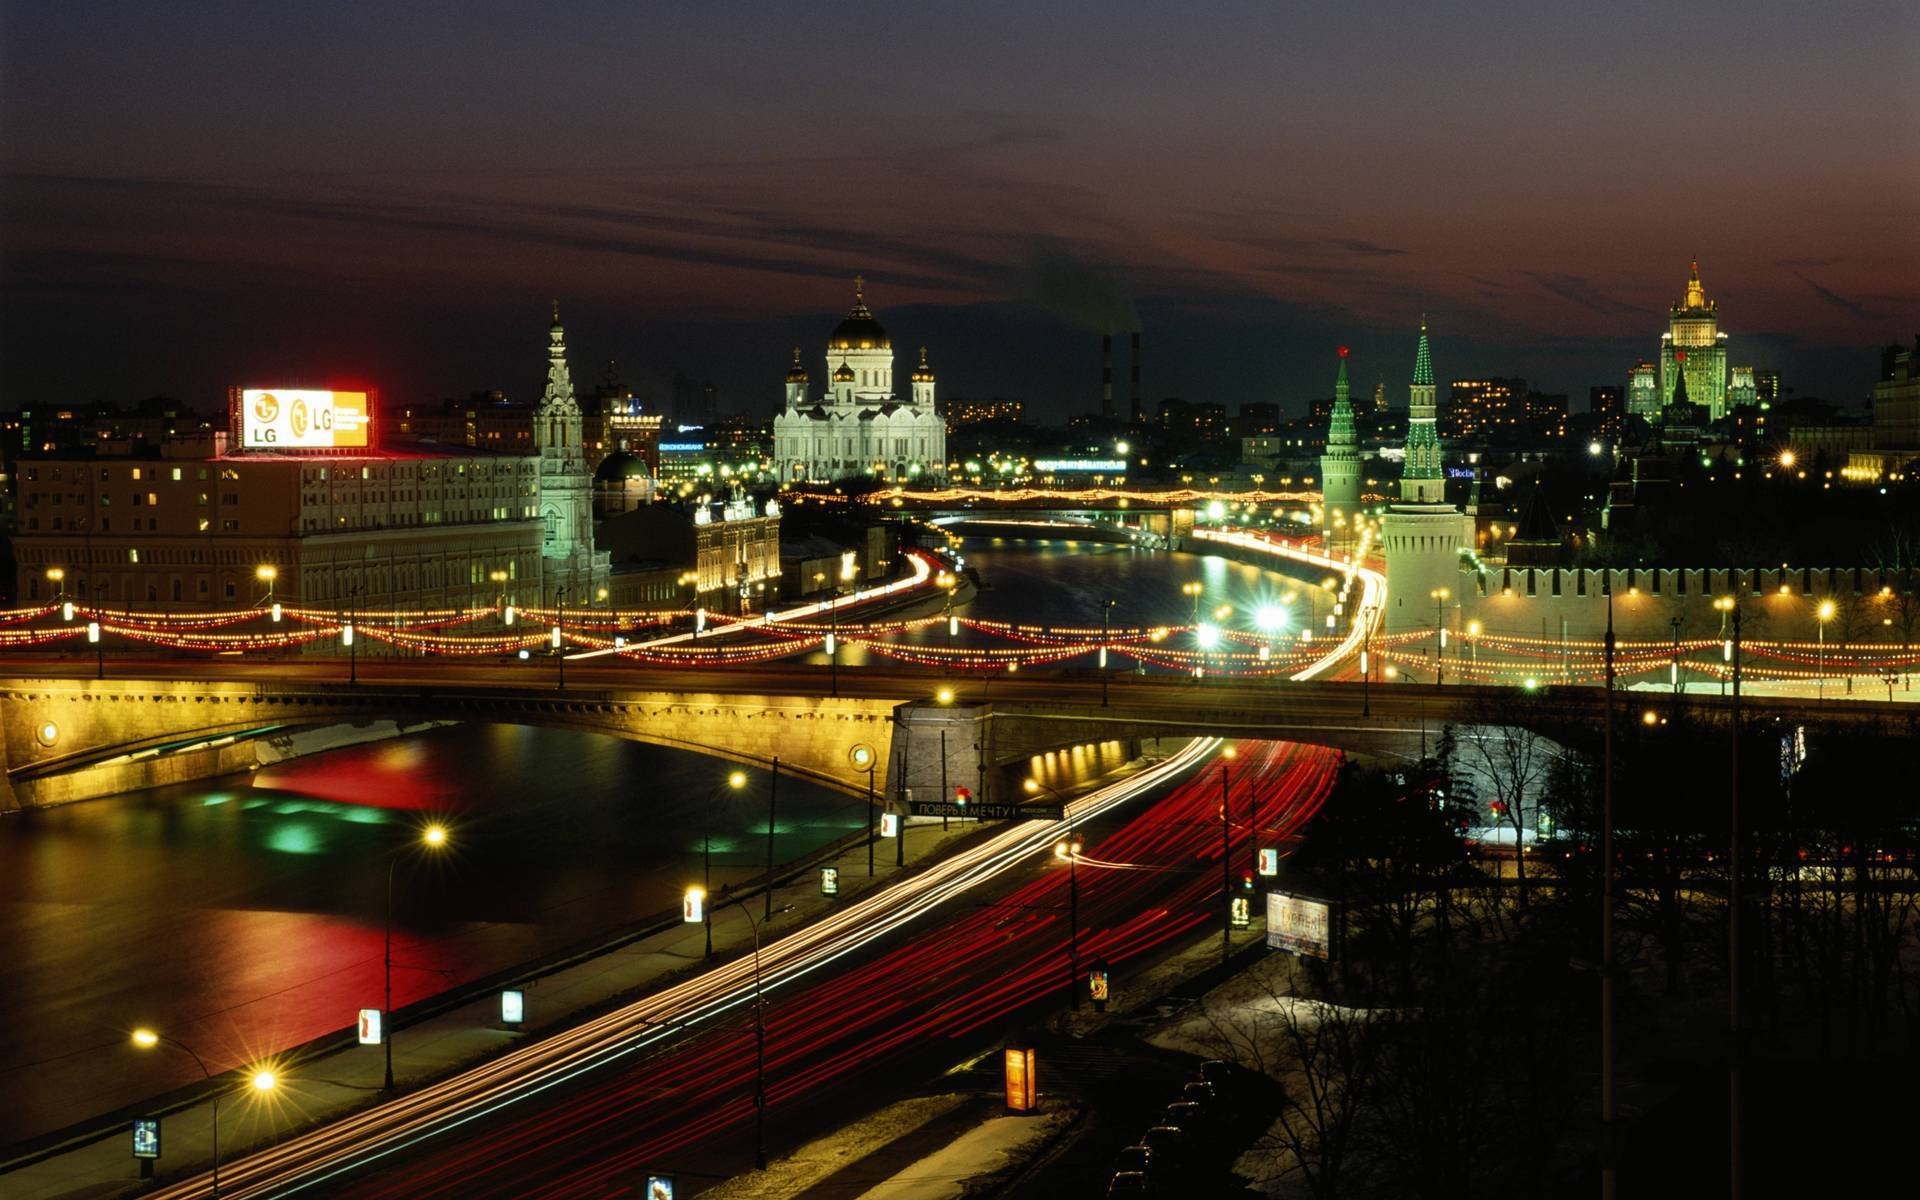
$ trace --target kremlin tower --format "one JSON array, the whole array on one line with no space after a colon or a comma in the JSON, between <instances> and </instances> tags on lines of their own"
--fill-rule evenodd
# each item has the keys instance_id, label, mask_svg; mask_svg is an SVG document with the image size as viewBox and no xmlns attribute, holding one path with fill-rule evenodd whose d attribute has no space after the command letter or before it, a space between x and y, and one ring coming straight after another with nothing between
<instances>
[{"instance_id":1,"label":"kremlin tower","mask_svg":"<svg viewBox=\"0 0 1920 1200\"><path fill-rule=\"evenodd\" d=\"M1352 522L1359 510L1360 462L1356 446L1354 413L1351 405L1346 346L1337 348L1338 370L1334 405L1332 411L1326 451L1320 458L1323 543L1331 548L1338 516Z\"/></svg>"},{"instance_id":2,"label":"kremlin tower","mask_svg":"<svg viewBox=\"0 0 1920 1200\"><path fill-rule=\"evenodd\" d=\"M1445 588L1457 605L1462 584L1459 562L1461 550L1473 547L1472 519L1445 501L1445 474L1437 432L1436 389L1433 377L1428 330L1422 319L1410 397L1409 426L1400 502L1391 506L1382 523L1382 541L1387 570L1387 592L1382 626L1389 632L1433 627L1436 613L1435 593Z\"/></svg>"}]
</instances>

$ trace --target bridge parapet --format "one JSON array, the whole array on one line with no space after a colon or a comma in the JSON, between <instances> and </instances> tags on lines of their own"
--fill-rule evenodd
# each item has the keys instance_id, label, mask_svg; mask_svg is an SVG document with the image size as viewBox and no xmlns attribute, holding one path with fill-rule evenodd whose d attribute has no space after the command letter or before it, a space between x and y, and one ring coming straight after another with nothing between
<instances>
[{"instance_id":1,"label":"bridge parapet","mask_svg":"<svg viewBox=\"0 0 1920 1200\"><path fill-rule=\"evenodd\" d=\"M866 772L853 766L853 747L868 744L877 757L876 788L888 786L893 701L845 697L684 693L614 689L423 688L416 685L45 679L13 681L0 691L0 739L6 783L0 807L44 806L248 769L255 764L254 740L296 728L393 722L402 727L465 720L574 729L693 751L762 767L778 754L784 768L847 794L865 794Z\"/></svg>"}]
</instances>

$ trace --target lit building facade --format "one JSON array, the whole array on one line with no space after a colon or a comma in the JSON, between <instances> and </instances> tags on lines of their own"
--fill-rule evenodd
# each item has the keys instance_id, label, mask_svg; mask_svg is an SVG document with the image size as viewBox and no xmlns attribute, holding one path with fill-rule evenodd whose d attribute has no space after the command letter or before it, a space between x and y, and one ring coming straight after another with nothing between
<instances>
[{"instance_id":1,"label":"lit building facade","mask_svg":"<svg viewBox=\"0 0 1920 1200\"><path fill-rule=\"evenodd\" d=\"M538 462L530 456L458 452L320 458L253 454L212 459L38 459L20 464L20 518L15 536L19 595L26 603L47 602L57 595L113 607L244 607L263 601L266 589L258 568L272 567L274 597L288 603L338 609L459 607L492 601L495 592L539 597L543 575ZM55 568L65 576L57 587L46 574Z\"/></svg>"},{"instance_id":2,"label":"lit building facade","mask_svg":"<svg viewBox=\"0 0 1920 1200\"><path fill-rule=\"evenodd\" d=\"M862 473L900 480L942 476L946 469L946 424L935 406L935 378L922 348L918 366L911 372L907 399L896 396L891 338L864 303L863 282L856 280L855 303L829 338L826 350L827 386L821 399L811 397L810 380L797 348L786 380L786 399L774 422L774 464L782 482L828 481Z\"/></svg>"},{"instance_id":3,"label":"lit building facade","mask_svg":"<svg viewBox=\"0 0 1920 1200\"><path fill-rule=\"evenodd\" d=\"M157 455L25 459L19 466L19 506L15 537L19 597L30 604L65 597L110 606L236 608L262 603L268 587L261 568L271 568L273 596L285 603L337 609L463 607L500 601L552 602L564 588L568 602L598 601L607 585L608 559L593 544L592 485L581 454L581 413L573 397L558 314L549 332L549 379L541 404L532 412L531 453L496 453L459 446L321 453L250 451L206 456L195 441L165 444Z\"/></svg>"},{"instance_id":4,"label":"lit building facade","mask_svg":"<svg viewBox=\"0 0 1920 1200\"><path fill-rule=\"evenodd\" d=\"M1727 335L1718 329L1717 305L1706 296L1700 279L1697 260L1691 264L1690 275L1682 301L1670 309L1670 330L1662 335L1659 360L1661 404L1671 406L1678 379L1684 373L1686 399L1707 409L1710 419L1718 420L1725 412L1728 375L1727 356Z\"/></svg>"},{"instance_id":5,"label":"lit building facade","mask_svg":"<svg viewBox=\"0 0 1920 1200\"><path fill-rule=\"evenodd\" d=\"M1628 414L1650 420L1656 420L1663 406L1660 392L1657 366L1653 362L1643 359L1636 362L1630 371L1626 394Z\"/></svg>"}]
</instances>

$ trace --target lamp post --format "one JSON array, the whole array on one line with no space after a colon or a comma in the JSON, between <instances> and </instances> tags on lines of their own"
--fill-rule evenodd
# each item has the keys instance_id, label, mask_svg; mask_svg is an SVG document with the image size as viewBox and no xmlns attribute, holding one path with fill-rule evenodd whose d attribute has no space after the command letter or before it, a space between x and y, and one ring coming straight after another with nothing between
<instances>
[{"instance_id":1,"label":"lamp post","mask_svg":"<svg viewBox=\"0 0 1920 1200\"><path fill-rule=\"evenodd\" d=\"M1360 613L1363 639L1360 659L1363 687L1363 716L1370 716L1370 640L1371 620L1374 610L1373 606L1364 606Z\"/></svg>"},{"instance_id":2,"label":"lamp post","mask_svg":"<svg viewBox=\"0 0 1920 1200\"><path fill-rule=\"evenodd\" d=\"M45 578L54 586L54 595L51 602L56 606L60 604L64 596L64 582L66 573L63 567L55 566L45 570Z\"/></svg>"},{"instance_id":3,"label":"lamp post","mask_svg":"<svg viewBox=\"0 0 1920 1200\"><path fill-rule=\"evenodd\" d=\"M1470 663L1477 681L1477 643L1483 627L1478 619L1468 620L1464 631L1469 649Z\"/></svg>"},{"instance_id":4,"label":"lamp post","mask_svg":"<svg viewBox=\"0 0 1920 1200\"><path fill-rule=\"evenodd\" d=\"M1069 902L1070 924L1069 953L1069 989L1072 1007L1078 1009L1080 1005L1077 945L1077 862L1083 847L1083 839L1072 829L1070 817L1068 837L1055 844L1056 856L1065 860L1069 866Z\"/></svg>"},{"instance_id":5,"label":"lamp post","mask_svg":"<svg viewBox=\"0 0 1920 1200\"><path fill-rule=\"evenodd\" d=\"M1835 604L1831 599L1821 600L1816 609L1818 644L1818 672L1817 695L1819 699L1824 699L1825 665L1824 631L1828 622L1834 617L1836 610Z\"/></svg>"},{"instance_id":6,"label":"lamp post","mask_svg":"<svg viewBox=\"0 0 1920 1200\"><path fill-rule=\"evenodd\" d=\"M766 872L764 920L770 921L772 916L772 904L774 888L775 852L775 826L779 757L773 756L771 763L768 800L767 868Z\"/></svg>"},{"instance_id":7,"label":"lamp post","mask_svg":"<svg viewBox=\"0 0 1920 1200\"><path fill-rule=\"evenodd\" d=\"M1102 604L1102 643L1100 653L1100 660L1102 688L1102 707L1109 706L1110 673L1107 669L1107 661L1109 653L1110 627L1110 614L1117 601L1108 597Z\"/></svg>"},{"instance_id":8,"label":"lamp post","mask_svg":"<svg viewBox=\"0 0 1920 1200\"><path fill-rule=\"evenodd\" d=\"M867 813L867 831L866 838L869 878L875 874L875 845L876 839L875 820L876 816L875 775L877 756L873 748L865 744L858 744L850 752L850 759L856 770L864 769L867 777L866 799Z\"/></svg>"},{"instance_id":9,"label":"lamp post","mask_svg":"<svg viewBox=\"0 0 1920 1200\"><path fill-rule=\"evenodd\" d=\"M1435 654L1436 686L1443 685L1443 659L1446 642L1446 634L1444 622L1444 610L1446 602L1450 597L1450 589L1442 587L1431 590L1430 595L1436 604L1436 649Z\"/></svg>"},{"instance_id":10,"label":"lamp post","mask_svg":"<svg viewBox=\"0 0 1920 1200\"><path fill-rule=\"evenodd\" d=\"M703 836L703 895L712 896L711 867L711 847L712 815L709 811ZM712 927L712 912L710 904L703 904L702 909L705 939L704 957L710 961L713 956ZM736 793L745 788L747 777L744 771L734 770L727 776L727 786Z\"/></svg>"},{"instance_id":11,"label":"lamp post","mask_svg":"<svg viewBox=\"0 0 1920 1200\"><path fill-rule=\"evenodd\" d=\"M383 969L384 973L384 996L382 1041L385 1054L384 1091L390 1095L395 1091L392 1049L393 1038L397 1025L393 1012L392 998L392 915L395 874L403 853L396 851L391 858L387 878L384 929ZM434 822L421 830L418 844L429 849L440 849L447 842L447 831L443 825Z\"/></svg>"},{"instance_id":12,"label":"lamp post","mask_svg":"<svg viewBox=\"0 0 1920 1200\"><path fill-rule=\"evenodd\" d=\"M565 685L564 665L566 656L564 630L564 604L567 588L562 586L556 590L556 614L550 637L551 645L556 658L558 673L558 688L564 691Z\"/></svg>"},{"instance_id":13,"label":"lamp post","mask_svg":"<svg viewBox=\"0 0 1920 1200\"><path fill-rule=\"evenodd\" d=\"M349 685L357 685L357 652L355 622L357 614L357 595L361 587L356 583L349 588L349 613L348 620L342 631L342 636L349 650L350 670Z\"/></svg>"},{"instance_id":14,"label":"lamp post","mask_svg":"<svg viewBox=\"0 0 1920 1200\"><path fill-rule=\"evenodd\" d=\"M1603 1200L1612 1200L1616 1186L1615 1149L1614 950L1614 889L1615 885L1613 783L1615 655L1616 647L1612 590L1610 580L1606 589L1607 623L1604 643L1605 673L1602 790L1602 812L1601 1015L1601 1147Z\"/></svg>"},{"instance_id":15,"label":"lamp post","mask_svg":"<svg viewBox=\"0 0 1920 1200\"><path fill-rule=\"evenodd\" d=\"M1204 591L1204 585L1197 581L1190 581L1182 585L1182 593L1190 599L1192 614L1192 624L1197 627L1199 623L1199 610L1200 598Z\"/></svg>"},{"instance_id":16,"label":"lamp post","mask_svg":"<svg viewBox=\"0 0 1920 1200\"><path fill-rule=\"evenodd\" d=\"M739 905L749 922L753 940L753 956L755 1023L755 1158L756 1168L764 1170L767 1163L765 1135L765 1027L761 969L759 929L746 905L744 898L736 898L735 903Z\"/></svg>"},{"instance_id":17,"label":"lamp post","mask_svg":"<svg viewBox=\"0 0 1920 1200\"><path fill-rule=\"evenodd\" d=\"M1679 651L1680 631L1683 621L1682 617L1677 615L1669 620L1672 631L1672 648L1670 665L1672 692L1677 713L1678 699L1680 694L1679 667L1680 649Z\"/></svg>"},{"instance_id":18,"label":"lamp post","mask_svg":"<svg viewBox=\"0 0 1920 1200\"><path fill-rule=\"evenodd\" d=\"M152 1049L162 1044L171 1046L189 1055L200 1069L210 1086L209 1093L212 1104L212 1176L210 1194L216 1200L220 1193L219 1101L220 1091L214 1076L200 1055L185 1043L147 1028L139 1028L132 1031L131 1041L139 1049ZM278 1082L276 1074L270 1069L258 1068L249 1075L249 1084L257 1092L265 1093L274 1090Z\"/></svg>"},{"instance_id":19,"label":"lamp post","mask_svg":"<svg viewBox=\"0 0 1920 1200\"><path fill-rule=\"evenodd\" d=\"M830 628L827 640L827 649L830 661L830 676L831 694L837 698L837 652L838 648L837 625L837 603L839 596L839 589L837 584L829 591L828 600ZM816 574L816 580L824 580L824 574Z\"/></svg>"},{"instance_id":20,"label":"lamp post","mask_svg":"<svg viewBox=\"0 0 1920 1200\"><path fill-rule=\"evenodd\" d=\"M267 606L272 606L274 589L277 578L277 567L272 564L262 564L256 567L255 578L266 585L265 595L261 603Z\"/></svg>"},{"instance_id":21,"label":"lamp post","mask_svg":"<svg viewBox=\"0 0 1920 1200\"><path fill-rule=\"evenodd\" d=\"M1235 755L1234 747L1228 746L1222 749L1221 775L1222 871L1223 888L1222 965L1230 960L1233 898L1231 882L1231 845L1230 782L1229 763Z\"/></svg>"},{"instance_id":22,"label":"lamp post","mask_svg":"<svg viewBox=\"0 0 1920 1200\"><path fill-rule=\"evenodd\" d=\"M1715 606L1729 622L1731 634L1727 652L1731 667L1732 693L1729 783L1730 847L1729 872L1729 1038L1730 1194L1737 1200L1743 1189L1743 1128L1742 939L1742 862L1739 777L1741 721L1740 712L1741 676L1741 612L1735 597L1731 594L1715 599Z\"/></svg>"},{"instance_id":23,"label":"lamp post","mask_svg":"<svg viewBox=\"0 0 1920 1200\"><path fill-rule=\"evenodd\" d=\"M496 606L499 610L503 626L512 623L505 586L509 576L504 569L492 569L487 574L488 581L493 584L496 595Z\"/></svg>"}]
</instances>

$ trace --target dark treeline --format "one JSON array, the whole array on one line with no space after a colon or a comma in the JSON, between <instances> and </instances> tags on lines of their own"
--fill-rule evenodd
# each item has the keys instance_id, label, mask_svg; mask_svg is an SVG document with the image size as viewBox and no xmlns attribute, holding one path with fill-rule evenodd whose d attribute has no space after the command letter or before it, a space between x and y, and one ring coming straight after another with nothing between
<instances>
[{"instance_id":1,"label":"dark treeline","mask_svg":"<svg viewBox=\"0 0 1920 1200\"><path fill-rule=\"evenodd\" d=\"M1599 728L1547 741L1521 692L1440 738L1432 756L1410 766L1345 765L1337 788L1278 884L1337 904L1331 960L1273 958L1258 972L1262 1004L1207 1014L1221 1051L1282 1077L1288 1096L1268 1152L1305 1196L1592 1196L1598 1184L1601 897ZM1851 1156L1888 1151L1870 1135L1888 1117L1872 1083L1896 1089L1913 1067L1920 1016L1915 880L1920 844L1920 744L1903 717L1883 728L1820 729L1747 722L1740 741L1746 1076L1745 1158L1769 1195L1800 1170L1810 1182ZM1674 701L1619 704L1615 754L1616 950L1620 1195L1686 1194L1726 1189L1728 1142L1730 786L1735 760L1728 726ZM1467 843L1468 827L1553 830L1525 854Z\"/></svg>"}]
</instances>

